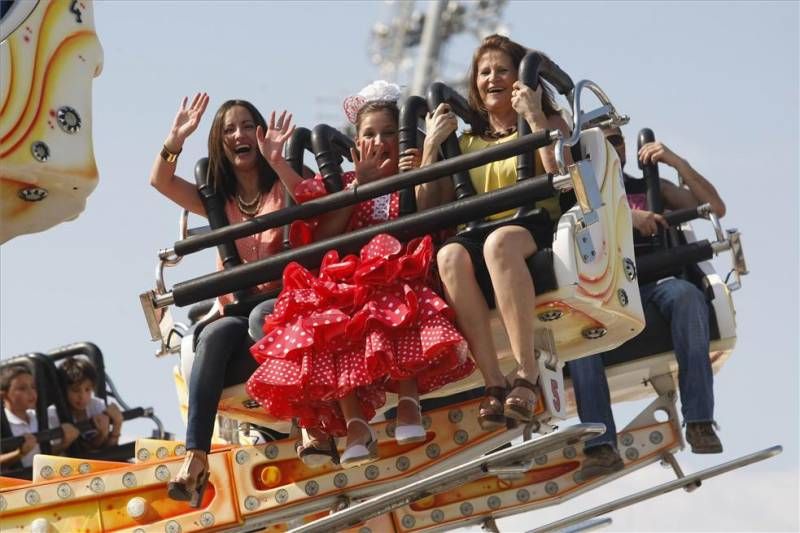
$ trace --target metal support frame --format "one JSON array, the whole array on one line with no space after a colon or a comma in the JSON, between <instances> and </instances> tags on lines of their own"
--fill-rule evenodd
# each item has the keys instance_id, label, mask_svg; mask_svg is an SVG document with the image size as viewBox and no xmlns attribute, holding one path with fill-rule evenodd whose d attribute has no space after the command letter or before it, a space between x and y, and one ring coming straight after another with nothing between
<instances>
[{"instance_id":1,"label":"metal support frame","mask_svg":"<svg viewBox=\"0 0 800 533\"><path fill-rule=\"evenodd\" d=\"M354 505L345 510L317 520L292 530L292 533L303 533L335 531L349 527L362 521L391 511L432 494L446 490L489 475L490 469L519 463L533 457L560 449L565 445L569 445L586 440L603 432L605 427L601 424L578 424L553 435L549 435L540 439L520 443L498 452L483 456L458 466L401 487L382 495Z\"/></svg>"},{"instance_id":2,"label":"metal support frame","mask_svg":"<svg viewBox=\"0 0 800 533\"><path fill-rule=\"evenodd\" d=\"M782 446L777 445L771 447L695 473L675 480L654 486L650 488L590 509L534 529L527 533L542 533L562 530L567 527L632 505L702 481L773 457L782 452Z\"/></svg>"}]
</instances>

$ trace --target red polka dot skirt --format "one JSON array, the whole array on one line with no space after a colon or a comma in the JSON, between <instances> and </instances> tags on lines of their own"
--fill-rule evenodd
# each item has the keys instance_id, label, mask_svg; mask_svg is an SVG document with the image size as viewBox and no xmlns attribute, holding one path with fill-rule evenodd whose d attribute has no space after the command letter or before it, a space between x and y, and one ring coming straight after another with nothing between
<instances>
[{"instance_id":1,"label":"red polka dot skirt","mask_svg":"<svg viewBox=\"0 0 800 533\"><path fill-rule=\"evenodd\" d=\"M298 418L302 427L318 427L334 435L344 435L347 429L336 400L354 392L368 420L385 402L385 392L396 391L397 380L416 378L420 394L426 393L467 376L475 369L464 340L454 325L452 309L427 284L434 247L429 236L411 241L406 247L389 235L378 235L356 255L340 258L336 251L329 251L324 258L317 275L296 263L288 264L283 275L283 288L272 315L268 316L264 325L265 336L250 349L260 366L247 382L248 393L274 417L284 419Z\"/></svg>"}]
</instances>

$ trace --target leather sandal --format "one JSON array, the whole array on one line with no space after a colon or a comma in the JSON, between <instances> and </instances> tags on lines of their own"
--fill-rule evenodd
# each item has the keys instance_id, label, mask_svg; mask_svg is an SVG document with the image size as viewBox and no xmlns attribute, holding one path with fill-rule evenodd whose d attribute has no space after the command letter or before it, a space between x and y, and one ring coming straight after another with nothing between
<instances>
[{"instance_id":1,"label":"leather sandal","mask_svg":"<svg viewBox=\"0 0 800 533\"><path fill-rule=\"evenodd\" d=\"M537 403L537 386L525 379L521 378L517 378L513 383L512 388L525 388L533 392L533 399L527 399L509 394L504 403L504 413L506 417L522 422L529 422L533 417L534 410Z\"/></svg>"},{"instance_id":2,"label":"leather sandal","mask_svg":"<svg viewBox=\"0 0 800 533\"><path fill-rule=\"evenodd\" d=\"M190 501L189 505L193 508L198 508L202 501L203 495L208 484L209 476L209 469L207 455L205 451L193 449L188 451L180 470L174 479L169 482L168 487L168 495L171 499L179 501Z\"/></svg>"},{"instance_id":3,"label":"leather sandal","mask_svg":"<svg viewBox=\"0 0 800 533\"><path fill-rule=\"evenodd\" d=\"M339 464L339 453L334 438L329 435L327 441L322 441L316 438L310 436L305 428L301 429L302 441L295 442L295 450L299 459L309 468L318 468L327 464Z\"/></svg>"},{"instance_id":4,"label":"leather sandal","mask_svg":"<svg viewBox=\"0 0 800 533\"><path fill-rule=\"evenodd\" d=\"M478 415L478 422L481 428L485 431L492 431L506 427L506 417L504 413L504 402L508 391L507 387L493 386L485 387L485 396L479 406Z\"/></svg>"},{"instance_id":5,"label":"leather sandal","mask_svg":"<svg viewBox=\"0 0 800 533\"><path fill-rule=\"evenodd\" d=\"M402 425L398 423L395 428L395 439L397 443L401 445L425 441L427 436L427 434L424 428L421 424L404 424ZM398 409L400 402L405 401L413 403L419 411L420 408L419 401L413 397L407 396L398 397Z\"/></svg>"}]
</instances>

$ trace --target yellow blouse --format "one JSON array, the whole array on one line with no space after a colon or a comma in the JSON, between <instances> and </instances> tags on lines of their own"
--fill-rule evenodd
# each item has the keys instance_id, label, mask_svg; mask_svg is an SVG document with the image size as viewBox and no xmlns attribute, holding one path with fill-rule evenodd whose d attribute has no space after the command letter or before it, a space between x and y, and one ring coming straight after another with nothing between
<instances>
[{"instance_id":1,"label":"yellow blouse","mask_svg":"<svg viewBox=\"0 0 800 533\"><path fill-rule=\"evenodd\" d=\"M475 190L479 194L496 190L517 183L516 156L504 160L494 161L482 166L470 169L470 177ZM514 140L518 138L518 134L514 133L505 137L494 140L486 140L477 135L466 133L459 138L460 151L465 154ZM558 193L554 196L537 202L537 207L547 210L552 220L557 220L561 213ZM546 173L538 153L535 157L535 176ZM509 210L489 216L489 221L508 217L514 214L517 210Z\"/></svg>"}]
</instances>

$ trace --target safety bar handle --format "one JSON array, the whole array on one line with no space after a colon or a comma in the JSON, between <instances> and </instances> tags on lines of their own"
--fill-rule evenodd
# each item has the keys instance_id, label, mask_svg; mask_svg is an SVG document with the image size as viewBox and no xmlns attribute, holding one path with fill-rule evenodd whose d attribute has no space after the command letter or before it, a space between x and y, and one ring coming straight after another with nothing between
<instances>
[{"instance_id":1,"label":"safety bar handle","mask_svg":"<svg viewBox=\"0 0 800 533\"><path fill-rule=\"evenodd\" d=\"M399 151L401 155L407 150L413 148L419 148L418 144L419 130L419 121L425 119L429 111L428 103L423 97L416 95L412 95L405 100L399 111ZM416 212L417 208L414 188L406 188L400 191L399 214L403 216L411 213Z\"/></svg>"},{"instance_id":2,"label":"safety bar handle","mask_svg":"<svg viewBox=\"0 0 800 533\"><path fill-rule=\"evenodd\" d=\"M341 162L345 159L351 160L350 148L355 147L355 143L348 136L336 129L326 124L319 124L313 128L311 135L311 146L316 159L319 171L323 178L326 190L330 193L343 190Z\"/></svg>"},{"instance_id":3,"label":"safety bar handle","mask_svg":"<svg viewBox=\"0 0 800 533\"><path fill-rule=\"evenodd\" d=\"M441 103L446 103L455 114L470 125L473 130L482 127L485 121L478 118L465 99L453 89L441 82L434 82L429 87L427 97L429 108L434 111ZM470 178L469 170L465 169L452 175L456 200L475 195L476 192ZM445 158L450 159L461 155L458 140L455 132L452 132L442 145L441 149Z\"/></svg>"},{"instance_id":4,"label":"safety bar handle","mask_svg":"<svg viewBox=\"0 0 800 533\"><path fill-rule=\"evenodd\" d=\"M669 226L676 226L700 218L706 218L711 211L711 205L706 203L698 206L671 211L663 215L665 220Z\"/></svg>"}]
</instances>

